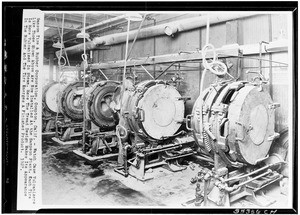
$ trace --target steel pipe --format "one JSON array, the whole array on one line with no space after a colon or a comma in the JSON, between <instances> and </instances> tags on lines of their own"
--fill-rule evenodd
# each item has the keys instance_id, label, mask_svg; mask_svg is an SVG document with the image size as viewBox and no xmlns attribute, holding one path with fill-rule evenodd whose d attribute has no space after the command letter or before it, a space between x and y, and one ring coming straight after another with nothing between
<instances>
[{"instance_id":1,"label":"steel pipe","mask_svg":"<svg viewBox=\"0 0 300 215\"><path fill-rule=\"evenodd\" d=\"M98 23L92 24L93 25L89 25L84 29L86 30L100 26L109 24L113 22L121 20L126 18L126 15L121 15L119 16L105 20ZM82 31L83 29L84 28L80 29Z\"/></svg>"},{"instance_id":2,"label":"steel pipe","mask_svg":"<svg viewBox=\"0 0 300 215\"><path fill-rule=\"evenodd\" d=\"M202 27L206 25L207 16L198 16L200 17L195 17L181 20L163 24L141 29L139 35L139 39L157 36L166 34L164 30L170 28L174 31L179 32L186 31ZM87 50L95 49L101 45L112 45L122 43L126 41L127 31L122 33L118 33L99 37L95 37L91 42L86 43ZM257 14L252 13L244 13L240 14L236 13L232 13L230 14L210 15L210 24L215 24L241 18L243 18L255 15ZM65 49L68 54L74 54L80 52L82 52L83 48L83 44L77 44L79 45L72 46ZM137 33L137 29L129 32L129 41L132 41Z\"/></svg>"},{"instance_id":3,"label":"steel pipe","mask_svg":"<svg viewBox=\"0 0 300 215\"><path fill-rule=\"evenodd\" d=\"M127 67L133 67L143 65L151 65L168 63L177 62L198 61L203 59L202 52L192 51L194 52L184 53L185 52L154 56L137 58L133 59L129 59L127 62ZM239 46L238 44L226 45L216 49L216 52L219 58L234 57L239 57L239 50L242 52L243 56L250 55L259 54L259 43L255 44L251 44L243 45ZM288 50L288 40L283 40L281 41L277 41L269 42L262 51L263 54L278 52L283 52ZM92 70L97 69L109 69L120 68L124 66L124 60L117 61L110 61L103 63L95 63L89 65ZM208 51L206 58L212 58L213 56L212 51ZM275 63L287 64L276 61L271 61ZM262 59L264 61L268 61L270 60ZM258 58L252 58L253 59L258 60ZM250 58L252 57L248 57L246 58Z\"/></svg>"},{"instance_id":4,"label":"steel pipe","mask_svg":"<svg viewBox=\"0 0 300 215\"><path fill-rule=\"evenodd\" d=\"M201 60L203 59L202 52L197 51L193 51L193 52L186 53L180 52L182 53L176 53L164 55L160 55L147 57L143 57L135 59L129 59L126 64L127 67L133 67L143 65L143 66L147 65L151 65L168 63L193 61L197 60ZM234 44L230 45L226 45L216 49L216 52L219 58L221 58L229 56L234 57L238 57L239 53L239 45L237 44ZM105 69L122 68L124 65L124 60L120 60L118 61L110 61L103 63L94 63L89 65L92 70L97 69ZM207 58L211 58L214 56L213 55L212 51L208 51L206 57ZM157 76L156 79L158 78Z\"/></svg>"}]
</instances>

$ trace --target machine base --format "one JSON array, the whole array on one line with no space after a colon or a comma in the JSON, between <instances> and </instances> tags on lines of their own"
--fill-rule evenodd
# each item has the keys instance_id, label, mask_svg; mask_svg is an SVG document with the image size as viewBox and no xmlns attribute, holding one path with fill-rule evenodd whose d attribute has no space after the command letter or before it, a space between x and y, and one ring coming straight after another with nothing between
<instances>
[{"instance_id":1,"label":"machine base","mask_svg":"<svg viewBox=\"0 0 300 215\"><path fill-rule=\"evenodd\" d=\"M131 165L128 170L128 174L137 179L141 181L146 181L154 178L155 177L152 169L153 168L157 167L166 169L167 170L173 172L178 172L186 169L187 168L186 166L182 166L178 164L177 165L163 161L157 163L145 165L144 161L142 160L139 165L138 168L135 164L134 166L131 162ZM123 170L124 172L124 167Z\"/></svg>"},{"instance_id":2,"label":"machine base","mask_svg":"<svg viewBox=\"0 0 300 215\"><path fill-rule=\"evenodd\" d=\"M132 172L128 170L127 169L127 173L125 173L125 171L124 167L118 167L114 169L114 171L126 177L130 176L129 175L135 178L140 181L144 182L150 180L154 178L154 176L149 175L152 173L147 174L149 173L142 175L144 176L142 176L135 174Z\"/></svg>"},{"instance_id":3,"label":"machine base","mask_svg":"<svg viewBox=\"0 0 300 215\"><path fill-rule=\"evenodd\" d=\"M284 177L276 171L285 162L281 161L272 163L268 163L256 169L250 169L246 168L242 169L234 170L228 173L227 168L220 169L216 171L205 168L201 168L196 177L191 179L191 183L197 183L196 192L196 198L203 198L204 202L195 206L199 206L202 205L206 207L209 199L209 206L222 206L229 207L233 203L242 198L260 207L266 207L274 203L274 200L263 193L263 188L264 188L280 180ZM194 202L190 200L181 205L187 205Z\"/></svg>"},{"instance_id":4,"label":"machine base","mask_svg":"<svg viewBox=\"0 0 300 215\"><path fill-rule=\"evenodd\" d=\"M115 169L115 171L125 176L126 177L130 175L141 181L146 181L154 178L152 173L154 168L162 167L170 171L175 172L181 171L188 168L179 164L179 161L187 157L195 154L193 149L194 145L194 141L193 137L186 135L188 136L177 137L170 143L151 148L152 147L146 147L141 149L137 152L135 152L135 157L127 160L127 154L126 156L123 168Z\"/></svg>"},{"instance_id":5,"label":"machine base","mask_svg":"<svg viewBox=\"0 0 300 215\"><path fill-rule=\"evenodd\" d=\"M276 202L276 200L275 200L270 197L266 195L261 191L256 192L258 193L253 193L252 195L248 196L245 197L246 200L252 203L261 207L267 207Z\"/></svg>"},{"instance_id":6,"label":"machine base","mask_svg":"<svg viewBox=\"0 0 300 215\"><path fill-rule=\"evenodd\" d=\"M45 133L50 133L54 132L55 134L55 129L56 129L55 125L56 119L57 121L56 117L52 117L54 116L50 117L42 118L43 124L42 132ZM60 118L62 117L58 118L58 119L62 119Z\"/></svg>"},{"instance_id":7,"label":"machine base","mask_svg":"<svg viewBox=\"0 0 300 215\"><path fill-rule=\"evenodd\" d=\"M118 153L113 153L104 155L94 156L90 156L85 153L80 149L76 149L78 150L73 150L73 154L74 153L79 156L87 160L88 161L93 162L98 161L104 159L115 157L119 156L118 155Z\"/></svg>"},{"instance_id":8,"label":"machine base","mask_svg":"<svg viewBox=\"0 0 300 215\"><path fill-rule=\"evenodd\" d=\"M183 166L178 164L177 165L170 163L171 164L166 164L162 166L164 168L172 172L177 172L187 169L187 166Z\"/></svg>"},{"instance_id":9,"label":"machine base","mask_svg":"<svg viewBox=\"0 0 300 215\"><path fill-rule=\"evenodd\" d=\"M55 135L56 132L54 131L52 132L42 132L42 136L50 136Z\"/></svg>"},{"instance_id":10,"label":"machine base","mask_svg":"<svg viewBox=\"0 0 300 215\"><path fill-rule=\"evenodd\" d=\"M61 144L62 145L71 145L78 144L78 140L75 140L63 141L56 137L52 137L52 140L56 142L57 143Z\"/></svg>"},{"instance_id":11,"label":"machine base","mask_svg":"<svg viewBox=\"0 0 300 215\"><path fill-rule=\"evenodd\" d=\"M64 142L76 140L77 141L82 137L83 127L83 126L82 122L65 122L63 123L59 122L61 123L56 123L56 135L55 133L56 138L57 138Z\"/></svg>"},{"instance_id":12,"label":"machine base","mask_svg":"<svg viewBox=\"0 0 300 215\"><path fill-rule=\"evenodd\" d=\"M196 202L196 198L195 198L191 200L188 200L188 201L181 204L181 205L186 207L187 206Z\"/></svg>"}]
</instances>

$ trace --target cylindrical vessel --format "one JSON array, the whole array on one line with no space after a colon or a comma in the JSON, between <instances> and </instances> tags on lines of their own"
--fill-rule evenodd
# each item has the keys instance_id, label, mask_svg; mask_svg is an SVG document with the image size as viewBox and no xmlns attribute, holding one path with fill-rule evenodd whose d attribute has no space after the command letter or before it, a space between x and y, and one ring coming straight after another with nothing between
<instances>
[{"instance_id":1,"label":"cylindrical vessel","mask_svg":"<svg viewBox=\"0 0 300 215\"><path fill-rule=\"evenodd\" d=\"M55 114L60 113L60 111L58 103L58 98L59 98L61 93L66 86L66 84L61 82L50 82L50 83L46 85L43 89L42 100L43 106L43 110L46 111L52 115L57 115Z\"/></svg>"},{"instance_id":2,"label":"cylindrical vessel","mask_svg":"<svg viewBox=\"0 0 300 215\"><path fill-rule=\"evenodd\" d=\"M112 98L113 94L120 83L115 81L100 81L95 83L87 90L86 95L86 101L87 119L91 120L92 122L102 130L107 130L111 129L115 127L115 120L114 120L112 111L109 105L110 105Z\"/></svg>"},{"instance_id":3,"label":"cylindrical vessel","mask_svg":"<svg viewBox=\"0 0 300 215\"><path fill-rule=\"evenodd\" d=\"M273 140L277 133L274 132L275 120L275 106L268 92L261 86L246 82L235 82L220 84L216 86L212 86L205 90L195 103L192 115L192 129L197 133L201 133L201 127L204 139L201 143L211 147L215 153L221 150L230 161L236 161L252 165L256 164L267 156ZM202 113L202 126L200 126L201 118Z\"/></svg>"},{"instance_id":4,"label":"cylindrical vessel","mask_svg":"<svg viewBox=\"0 0 300 215\"><path fill-rule=\"evenodd\" d=\"M61 94L60 98L59 99L59 106L62 113L69 118L74 121L82 121L83 119L83 103L82 99L83 91L83 82L81 81L77 81L66 86L66 87ZM87 83L85 84L86 88L85 90L88 91L89 84Z\"/></svg>"},{"instance_id":5,"label":"cylindrical vessel","mask_svg":"<svg viewBox=\"0 0 300 215\"><path fill-rule=\"evenodd\" d=\"M163 81L153 80L148 81L144 81L138 84L136 88L125 104L125 111L123 111L127 116L125 117L130 131L136 134L142 139L147 141L152 140L154 141L167 139L175 134L179 129L184 118L184 102L181 98L181 96L175 87L167 84Z\"/></svg>"}]
</instances>

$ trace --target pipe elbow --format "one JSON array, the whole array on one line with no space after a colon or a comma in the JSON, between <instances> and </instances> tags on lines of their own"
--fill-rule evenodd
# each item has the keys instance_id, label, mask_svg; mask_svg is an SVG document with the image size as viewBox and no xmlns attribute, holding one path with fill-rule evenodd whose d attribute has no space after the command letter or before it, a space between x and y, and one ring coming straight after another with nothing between
<instances>
[{"instance_id":1,"label":"pipe elbow","mask_svg":"<svg viewBox=\"0 0 300 215\"><path fill-rule=\"evenodd\" d=\"M131 146L130 145L126 145L124 148L124 149L127 153L127 150L131 148Z\"/></svg>"}]
</instances>

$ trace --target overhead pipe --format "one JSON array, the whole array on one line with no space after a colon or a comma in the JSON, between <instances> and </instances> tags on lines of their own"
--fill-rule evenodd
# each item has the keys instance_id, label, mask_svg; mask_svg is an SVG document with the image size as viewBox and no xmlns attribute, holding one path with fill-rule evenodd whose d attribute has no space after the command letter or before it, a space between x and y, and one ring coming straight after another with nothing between
<instances>
[{"instance_id":1,"label":"overhead pipe","mask_svg":"<svg viewBox=\"0 0 300 215\"><path fill-rule=\"evenodd\" d=\"M282 39L274 41L267 43L269 44L264 44L264 49L263 47L261 51L260 49L260 45L259 43L255 44L249 44L243 45L240 47L243 52L244 55L250 55L257 54L261 52L262 54L276 52L281 52L288 51L288 40L286 39Z\"/></svg>"},{"instance_id":2,"label":"overhead pipe","mask_svg":"<svg viewBox=\"0 0 300 215\"><path fill-rule=\"evenodd\" d=\"M100 28L96 28L95 30L92 30L87 33L92 34L93 34L97 32L97 33L102 32L108 29L111 29L117 26L127 23L127 20L121 22L117 22L113 24L105 25L105 28L104 26ZM76 40L77 38L75 37L70 39L69 39L63 42L65 43ZM77 29L75 30L81 31L81 29ZM75 35L76 37L76 34Z\"/></svg>"},{"instance_id":3,"label":"overhead pipe","mask_svg":"<svg viewBox=\"0 0 300 215\"><path fill-rule=\"evenodd\" d=\"M201 51L192 51L190 52L182 52L170 54L153 56L144 57L132 59L130 59L126 62L126 66L129 67L133 67L143 65L143 66L150 65L169 63L177 62L183 62L199 60L203 59L203 56ZM234 57L238 57L239 55L239 45L237 44L232 44L230 45L226 45L216 49L215 51L219 59L220 58L221 58L229 56ZM102 69L107 69L120 68L124 67L125 60L120 60L118 61L112 61L89 64L91 70ZM213 50L208 50L206 56L208 58L212 58L213 56Z\"/></svg>"},{"instance_id":4,"label":"overhead pipe","mask_svg":"<svg viewBox=\"0 0 300 215\"><path fill-rule=\"evenodd\" d=\"M202 52L196 51L189 52L182 52L170 54L153 56L143 57L132 59L127 60L127 67L133 67L143 65L143 66L150 65L169 63L177 62L183 62L201 60L203 59ZM239 45L237 44L225 45L219 48L216 48L216 53L219 58L230 57L239 57L240 52L245 56L250 55L259 54L259 43L253 44ZM288 50L288 40L279 40L277 41L273 41L266 44L262 51L263 54L270 53L283 52ZM124 66L124 60L120 60L118 61L112 61L104 62L89 64L89 65L92 70L97 69L109 69L120 68ZM213 50L208 50L206 57L208 59L213 57Z\"/></svg>"},{"instance_id":5,"label":"overhead pipe","mask_svg":"<svg viewBox=\"0 0 300 215\"><path fill-rule=\"evenodd\" d=\"M90 25L86 27L86 30L96 27L112 23L113 22L121 20L126 18L126 15L121 15L119 16L105 20L101 22ZM84 30L82 29L84 28L80 29L80 30Z\"/></svg>"},{"instance_id":6,"label":"overhead pipe","mask_svg":"<svg viewBox=\"0 0 300 215\"><path fill-rule=\"evenodd\" d=\"M207 16L198 16L200 17L195 17L158 25L146 28L140 30L139 35L139 39L167 34L168 36L169 29L172 29L173 34L177 32L187 31L193 29L202 27L206 25ZM87 50L95 49L99 46L104 45L112 45L122 43L126 41L127 32L121 32L123 33L118 33L99 37L95 37L92 41L86 43ZM244 13L240 14L236 13L230 14L210 15L210 24L215 24L231 20L243 18L255 15L258 15L254 13ZM79 53L83 51L83 44L77 44L79 45L72 46L65 49L69 55ZM138 30L134 30L129 32L129 41L133 40ZM56 52L57 57L59 52Z\"/></svg>"}]
</instances>

